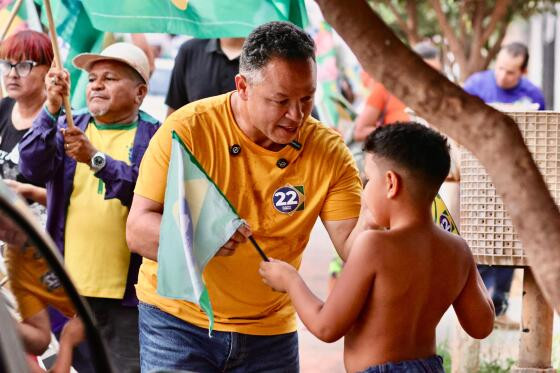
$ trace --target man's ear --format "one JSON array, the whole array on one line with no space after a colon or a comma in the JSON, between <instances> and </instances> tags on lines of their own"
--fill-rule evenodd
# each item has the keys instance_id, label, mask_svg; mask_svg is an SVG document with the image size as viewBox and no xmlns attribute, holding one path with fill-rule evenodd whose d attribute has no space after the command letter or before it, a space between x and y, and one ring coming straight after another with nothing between
<instances>
[{"instance_id":1,"label":"man's ear","mask_svg":"<svg viewBox=\"0 0 560 373\"><path fill-rule=\"evenodd\" d=\"M239 97L243 100L247 100L248 98L248 83L246 77L238 73L235 77L235 83L236 87Z\"/></svg>"},{"instance_id":2,"label":"man's ear","mask_svg":"<svg viewBox=\"0 0 560 373\"><path fill-rule=\"evenodd\" d=\"M401 179L398 174L391 170L388 170L385 174L386 194L387 198L390 199L394 198L400 191L401 187L402 189Z\"/></svg>"},{"instance_id":3,"label":"man's ear","mask_svg":"<svg viewBox=\"0 0 560 373\"><path fill-rule=\"evenodd\" d=\"M135 99L137 104L140 105L142 104L143 100L147 94L148 90L148 89L147 85L143 83L144 84L139 84L137 87L136 97Z\"/></svg>"}]
</instances>

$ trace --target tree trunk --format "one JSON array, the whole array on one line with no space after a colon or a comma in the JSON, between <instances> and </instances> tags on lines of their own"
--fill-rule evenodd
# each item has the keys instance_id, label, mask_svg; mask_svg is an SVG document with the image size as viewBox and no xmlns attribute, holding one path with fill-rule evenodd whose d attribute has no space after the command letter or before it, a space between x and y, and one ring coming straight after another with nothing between
<instances>
[{"instance_id":1,"label":"tree trunk","mask_svg":"<svg viewBox=\"0 0 560 373\"><path fill-rule=\"evenodd\" d=\"M486 105L478 98L469 95L426 64L413 52L405 47L364 0L331 1L327 0L317 0L325 18L349 45L366 71L431 124L470 150L483 164L503 199L543 293L556 311L560 313L560 214L530 154L516 125L512 119Z\"/></svg>"}]
</instances>

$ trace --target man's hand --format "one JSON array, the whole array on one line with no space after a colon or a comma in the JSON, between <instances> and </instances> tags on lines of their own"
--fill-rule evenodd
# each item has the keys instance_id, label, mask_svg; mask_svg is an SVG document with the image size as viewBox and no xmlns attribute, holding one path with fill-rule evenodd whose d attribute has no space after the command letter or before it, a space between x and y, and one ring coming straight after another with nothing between
<instances>
[{"instance_id":1,"label":"man's hand","mask_svg":"<svg viewBox=\"0 0 560 373\"><path fill-rule=\"evenodd\" d=\"M47 94L46 106L49 112L53 115L58 113L63 103L63 97L69 95L70 87L69 74L67 70L58 68L52 65L45 77L45 83Z\"/></svg>"},{"instance_id":2,"label":"man's hand","mask_svg":"<svg viewBox=\"0 0 560 373\"><path fill-rule=\"evenodd\" d=\"M239 244L247 241L247 239L252 233L249 227L244 224L237 230L226 244L224 244L216 254L218 256L230 256L234 254L236 249Z\"/></svg>"},{"instance_id":3,"label":"man's hand","mask_svg":"<svg viewBox=\"0 0 560 373\"><path fill-rule=\"evenodd\" d=\"M64 138L64 148L67 155L72 158L79 162L87 164L89 167L91 158L97 151L93 146L82 130L77 127L72 128L64 128L60 130Z\"/></svg>"},{"instance_id":4,"label":"man's hand","mask_svg":"<svg viewBox=\"0 0 560 373\"><path fill-rule=\"evenodd\" d=\"M288 291L291 282L299 277L297 270L288 263L275 259L270 258L269 262L262 261L260 264L259 273L263 278L263 282L274 289L275 291L284 292Z\"/></svg>"}]
</instances>

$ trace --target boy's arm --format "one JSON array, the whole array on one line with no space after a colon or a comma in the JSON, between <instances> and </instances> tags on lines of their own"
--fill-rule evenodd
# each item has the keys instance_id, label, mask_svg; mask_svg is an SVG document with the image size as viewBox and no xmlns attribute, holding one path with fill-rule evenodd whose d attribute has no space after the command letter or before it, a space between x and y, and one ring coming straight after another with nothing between
<instances>
[{"instance_id":1,"label":"boy's arm","mask_svg":"<svg viewBox=\"0 0 560 373\"><path fill-rule=\"evenodd\" d=\"M39 356L47 349L50 342L51 337L49 317L47 310L45 308L36 314L23 320L22 322L18 324L18 329L22 338L25 350L31 354Z\"/></svg>"},{"instance_id":2,"label":"boy's arm","mask_svg":"<svg viewBox=\"0 0 560 373\"><path fill-rule=\"evenodd\" d=\"M472 255L470 255L471 264L467 280L463 289L453 304L454 309L460 323L467 334L474 338L481 339L485 338L492 332L493 328L495 313L494 306L481 277L478 271Z\"/></svg>"},{"instance_id":3,"label":"boy's arm","mask_svg":"<svg viewBox=\"0 0 560 373\"><path fill-rule=\"evenodd\" d=\"M75 317L70 319L63 329L61 335L59 349L55 363L49 372L58 373L69 372L71 367L73 350L79 343L85 339L85 333L83 325L79 317Z\"/></svg>"},{"instance_id":4,"label":"boy's arm","mask_svg":"<svg viewBox=\"0 0 560 373\"><path fill-rule=\"evenodd\" d=\"M300 318L309 330L318 338L326 342L334 342L346 334L357 318L366 301L374 279L374 271L372 267L372 241L367 236L376 235L372 231L358 237L341 275L325 303L324 303L313 294L293 267L284 262L274 261L267 263L262 261L260 272L265 282L278 291L287 291Z\"/></svg>"}]
</instances>

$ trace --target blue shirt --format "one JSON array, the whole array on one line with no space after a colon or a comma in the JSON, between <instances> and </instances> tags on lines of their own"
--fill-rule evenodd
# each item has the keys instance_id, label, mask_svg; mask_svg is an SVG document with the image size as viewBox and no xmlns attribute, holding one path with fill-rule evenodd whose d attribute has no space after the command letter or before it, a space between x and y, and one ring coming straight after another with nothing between
<instances>
[{"instance_id":1,"label":"blue shirt","mask_svg":"<svg viewBox=\"0 0 560 373\"><path fill-rule=\"evenodd\" d=\"M545 105L544 96L539 88L533 84L527 79L522 77L519 82L515 87L508 89L503 89L498 86L496 82L493 70L486 70L472 75L466 80L463 87L465 91L472 95L479 96L485 103L509 103L513 104L518 103L539 103L539 110L545 110Z\"/></svg>"}]
</instances>

